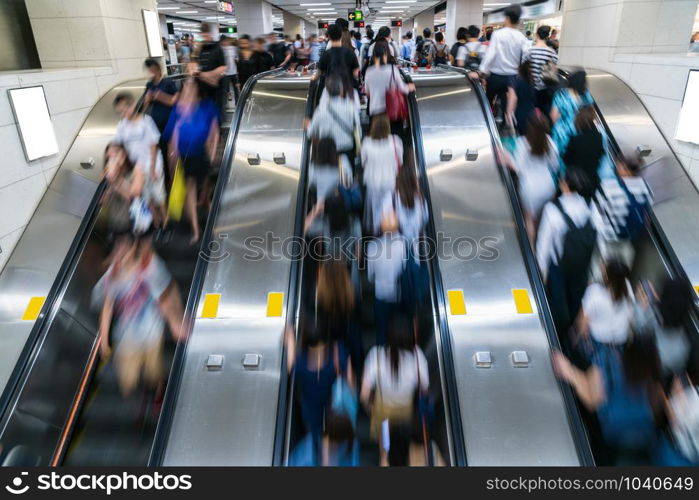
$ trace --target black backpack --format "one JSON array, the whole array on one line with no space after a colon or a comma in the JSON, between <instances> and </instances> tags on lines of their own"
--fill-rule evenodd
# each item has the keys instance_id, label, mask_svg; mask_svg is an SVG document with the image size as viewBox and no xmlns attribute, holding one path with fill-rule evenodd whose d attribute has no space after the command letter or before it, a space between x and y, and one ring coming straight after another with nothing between
<instances>
[{"instance_id":1,"label":"black backpack","mask_svg":"<svg viewBox=\"0 0 699 500\"><path fill-rule=\"evenodd\" d=\"M419 50L419 58L418 65L422 67L426 66L429 60L433 43L431 39L423 40L422 44Z\"/></svg>"},{"instance_id":2,"label":"black backpack","mask_svg":"<svg viewBox=\"0 0 699 500\"><path fill-rule=\"evenodd\" d=\"M450 50L450 54L453 64L456 65L456 56L457 58L459 48L465 45L464 43L460 42L455 42L452 46Z\"/></svg>"},{"instance_id":3,"label":"black backpack","mask_svg":"<svg viewBox=\"0 0 699 500\"><path fill-rule=\"evenodd\" d=\"M597 239L597 232L592 222L591 215L584 226L578 227L561 206L560 199L555 199L554 204L561 214L568 228L564 238L562 253L559 257L558 262L558 266L564 276L568 277L583 273L587 276L593 253L596 247Z\"/></svg>"}]
</instances>

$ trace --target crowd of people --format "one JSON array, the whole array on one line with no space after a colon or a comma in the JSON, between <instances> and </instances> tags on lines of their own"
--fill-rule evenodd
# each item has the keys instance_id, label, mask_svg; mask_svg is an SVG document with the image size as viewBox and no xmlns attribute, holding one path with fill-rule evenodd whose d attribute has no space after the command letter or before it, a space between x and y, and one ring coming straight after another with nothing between
<instances>
[{"instance_id":1,"label":"crowd of people","mask_svg":"<svg viewBox=\"0 0 699 500\"><path fill-rule=\"evenodd\" d=\"M416 250L429 216L416 171L406 96L415 90L398 67L401 59L420 67L451 65L463 68L482 85L508 139L499 157L515 176L529 238L543 276L562 350L553 359L556 374L574 387L598 436L597 451L612 463L698 463L696 436L687 432L686 407L696 403L691 391L697 379L696 342L686 331L692 296L681 282L669 279L657 292L648 282L632 283L631 271L652 203L651 193L642 178L639 158L614 158L596 114L584 70L573 71L564 83L557 71L557 43L549 26L539 26L532 41L519 28L520 6L506 8L504 28L482 32L478 26L460 27L451 48L442 33L425 28L415 41L409 32L398 46L387 26L353 33L344 19L339 19L321 36L243 36L214 41L208 26L202 26L202 43L181 45L180 50L190 62L181 85L164 76L158 61L145 61L150 75L141 112L131 94L119 94L113 103L122 120L105 154L109 224L114 244L107 271L95 290L94 299L100 308L100 350L105 357L114 352L122 390L126 395L139 381L162 384L161 353L165 327L179 339L182 310L178 292L165 265L153 250L152 236L186 212L194 245L201 239L200 210L206 211L226 106L253 75L280 67L291 71L312 67L321 94L304 124L312 141L307 213L304 228L306 238L324 237L324 258L304 262L301 322L286 327L287 370L293 375L303 431L290 453L291 465L360 465L360 418L369 417L369 438L377 443L377 462L384 466L444 463L428 432L431 420L429 367L416 314L429 298L427 265ZM369 241L353 249L355 258L342 257L344 240ZM367 323L372 334L367 347Z\"/></svg>"}]
</instances>

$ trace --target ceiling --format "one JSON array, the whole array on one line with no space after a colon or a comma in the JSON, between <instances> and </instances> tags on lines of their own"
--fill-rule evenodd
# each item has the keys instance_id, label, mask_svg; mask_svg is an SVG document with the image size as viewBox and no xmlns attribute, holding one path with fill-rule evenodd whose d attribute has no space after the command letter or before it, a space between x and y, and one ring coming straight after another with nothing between
<instances>
[{"instance_id":1,"label":"ceiling","mask_svg":"<svg viewBox=\"0 0 699 500\"><path fill-rule=\"evenodd\" d=\"M198 23L202 21L217 22L224 25L236 25L235 13L232 15L218 12L218 0L158 0L158 11L175 19L175 27L189 31L197 31ZM321 21L333 21L339 17L346 18L349 11L356 8L355 0L267 0L273 7L273 27L283 27L283 11L287 11L314 23ZM442 2L437 0L361 0L362 9L365 13L367 24L388 24L395 19L408 19ZM515 0L511 2L500 2L484 0L484 11L502 8L510 3L525 1ZM446 10L435 15L435 25L446 23Z\"/></svg>"}]
</instances>

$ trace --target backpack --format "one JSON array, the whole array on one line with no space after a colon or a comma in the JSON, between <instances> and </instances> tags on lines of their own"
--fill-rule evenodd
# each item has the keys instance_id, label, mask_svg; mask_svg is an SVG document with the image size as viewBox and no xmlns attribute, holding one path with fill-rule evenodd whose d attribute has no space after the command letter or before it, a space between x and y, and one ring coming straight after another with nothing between
<instances>
[{"instance_id":1,"label":"backpack","mask_svg":"<svg viewBox=\"0 0 699 500\"><path fill-rule=\"evenodd\" d=\"M452 46L450 50L450 56L453 63L456 64L456 58L458 54L458 49L459 51L460 47L464 46L465 44L461 42L455 42Z\"/></svg>"},{"instance_id":2,"label":"backpack","mask_svg":"<svg viewBox=\"0 0 699 500\"><path fill-rule=\"evenodd\" d=\"M440 46L435 45L435 47L438 47L436 51L435 58L435 62L438 64L446 64L447 60L447 45L445 44Z\"/></svg>"},{"instance_id":3,"label":"backpack","mask_svg":"<svg viewBox=\"0 0 699 500\"><path fill-rule=\"evenodd\" d=\"M627 450L644 451L650 449L656 440L657 432L653 410L650 403L646 387L632 387L627 383L619 350L608 346L601 346L596 353L597 363L603 374L606 401L597 411L597 415L604 438L607 444Z\"/></svg>"},{"instance_id":4,"label":"backpack","mask_svg":"<svg viewBox=\"0 0 699 500\"><path fill-rule=\"evenodd\" d=\"M568 227L564 239L562 252L558 259L558 266L566 277L574 276L582 272L586 275L590 265L592 255L596 247L597 237L597 233L592 223L592 217L589 217L585 225L579 228L570 217L563 209L559 199L554 200L554 204L561 214Z\"/></svg>"},{"instance_id":5,"label":"backpack","mask_svg":"<svg viewBox=\"0 0 699 500\"><path fill-rule=\"evenodd\" d=\"M465 67L472 70L477 71L480 66L482 61L481 52L479 51L481 44L479 43L477 47L473 50L467 50L467 57L465 63Z\"/></svg>"},{"instance_id":6,"label":"backpack","mask_svg":"<svg viewBox=\"0 0 699 500\"><path fill-rule=\"evenodd\" d=\"M423 41L418 53L419 54L418 65L422 67L427 66L431 52L431 49L434 43L428 39Z\"/></svg>"},{"instance_id":7,"label":"backpack","mask_svg":"<svg viewBox=\"0 0 699 500\"><path fill-rule=\"evenodd\" d=\"M622 226L618 227L616 231L616 236L621 239L625 239L634 240L641 232L645 226L646 217L650 210L650 205L646 198L640 203L637 198L629 189L623 179L619 179L619 185L626 194L628 201L628 212Z\"/></svg>"}]
</instances>

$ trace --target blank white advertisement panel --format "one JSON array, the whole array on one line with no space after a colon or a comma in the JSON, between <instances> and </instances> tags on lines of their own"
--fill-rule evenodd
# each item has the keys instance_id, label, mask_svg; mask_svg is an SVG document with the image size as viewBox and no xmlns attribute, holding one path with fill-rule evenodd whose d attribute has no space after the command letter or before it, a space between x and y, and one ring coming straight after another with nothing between
<instances>
[{"instance_id":1,"label":"blank white advertisement panel","mask_svg":"<svg viewBox=\"0 0 699 500\"><path fill-rule=\"evenodd\" d=\"M689 74L676 134L677 140L699 144L699 70L691 70Z\"/></svg>"},{"instance_id":2,"label":"blank white advertisement panel","mask_svg":"<svg viewBox=\"0 0 699 500\"><path fill-rule=\"evenodd\" d=\"M9 97L19 130L21 140L27 161L31 161L58 153L59 151L54 129L45 96L43 86L35 86L8 90Z\"/></svg>"}]
</instances>

